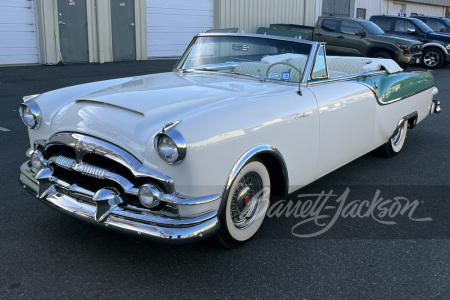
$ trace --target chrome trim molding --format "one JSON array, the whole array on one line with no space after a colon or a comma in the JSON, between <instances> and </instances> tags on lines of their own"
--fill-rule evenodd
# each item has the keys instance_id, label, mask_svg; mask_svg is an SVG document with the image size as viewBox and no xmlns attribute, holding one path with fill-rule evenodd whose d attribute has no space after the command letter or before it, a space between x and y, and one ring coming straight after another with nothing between
<instances>
[{"instance_id":1,"label":"chrome trim molding","mask_svg":"<svg viewBox=\"0 0 450 300\"><path fill-rule=\"evenodd\" d=\"M354 74L346 76L336 77L325 79L321 79L316 81L312 81L308 82L308 86L312 86L319 85L332 82L346 81L370 76L386 74L386 72L377 70L378 71L370 71L372 72ZM374 88L364 83L358 82L369 87L372 89Z\"/></svg>"},{"instance_id":2,"label":"chrome trim molding","mask_svg":"<svg viewBox=\"0 0 450 300\"><path fill-rule=\"evenodd\" d=\"M243 37L262 38L271 39L284 41L288 41L306 44L315 45L313 44L318 44L318 42L311 41L302 39L286 37L270 35L253 34L247 33L201 33L197 35L194 37L215 36L226 36Z\"/></svg>"},{"instance_id":3,"label":"chrome trim molding","mask_svg":"<svg viewBox=\"0 0 450 300\"><path fill-rule=\"evenodd\" d=\"M273 155L277 159L281 166L283 175L285 180L285 185L284 189L287 193L289 186L289 179L287 167L284 159L279 151L274 147L269 145L261 144L255 146L248 150L240 157L231 170L223 190L222 197L223 200L221 204L219 212L222 210L228 198L229 193L233 182L237 176L240 170L244 167L247 162L256 156L260 154L267 153Z\"/></svg>"},{"instance_id":4,"label":"chrome trim molding","mask_svg":"<svg viewBox=\"0 0 450 300\"><path fill-rule=\"evenodd\" d=\"M164 125L162 131L156 134L154 141L154 146L156 151L163 161L171 165L178 165L182 163L186 156L187 152L187 146L186 142L184 138L179 131L175 128L181 121L176 121L171 123ZM175 162L168 162L162 158L159 152L159 146L158 148L159 138L163 135L165 135L172 139L176 146L178 150L178 157Z\"/></svg>"},{"instance_id":5,"label":"chrome trim molding","mask_svg":"<svg viewBox=\"0 0 450 300\"><path fill-rule=\"evenodd\" d=\"M316 57L319 49L319 43L315 42L312 46L312 48L308 57L307 63L306 63L302 78L300 82L302 84L307 84L310 79L313 65L315 62Z\"/></svg>"},{"instance_id":6,"label":"chrome trim molding","mask_svg":"<svg viewBox=\"0 0 450 300\"><path fill-rule=\"evenodd\" d=\"M19 107L19 113L23 122L28 128L36 130L37 128L38 130L41 125L42 121L42 116L41 111L38 105L34 100L36 98L41 95L39 94L35 94L37 95L24 96L23 98L23 102ZM30 110L33 115L34 121L35 121L35 125L31 127L24 121L23 114L24 107L26 107Z\"/></svg>"},{"instance_id":7,"label":"chrome trim molding","mask_svg":"<svg viewBox=\"0 0 450 300\"><path fill-rule=\"evenodd\" d=\"M390 104L395 102L400 101L418 94L423 92L432 88L434 88L433 84L432 86L427 87L413 93L409 94L405 96L400 97L387 102L382 102L378 101L380 105L385 105Z\"/></svg>"},{"instance_id":8,"label":"chrome trim molding","mask_svg":"<svg viewBox=\"0 0 450 300\"><path fill-rule=\"evenodd\" d=\"M408 126L411 129L415 127L417 121L418 115L417 111L415 111L403 117L397 122L395 126L394 134L395 136L396 130L400 128L405 121L408 121ZM408 120L413 120L413 122L411 122Z\"/></svg>"}]
</instances>

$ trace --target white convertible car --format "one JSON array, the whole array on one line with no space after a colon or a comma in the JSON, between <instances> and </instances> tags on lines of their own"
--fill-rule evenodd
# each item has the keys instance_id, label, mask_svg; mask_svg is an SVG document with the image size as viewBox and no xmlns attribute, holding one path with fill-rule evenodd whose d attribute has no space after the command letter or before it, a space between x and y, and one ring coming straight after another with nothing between
<instances>
[{"instance_id":1,"label":"white convertible car","mask_svg":"<svg viewBox=\"0 0 450 300\"><path fill-rule=\"evenodd\" d=\"M404 72L391 60L326 56L324 45L316 42L262 35L210 33L196 36L172 72L90 83L25 97L19 113L29 130L31 148L26 152L30 159L21 166L20 184L41 201L62 212L96 224L168 242L191 242L215 235L222 244L228 247L239 245L252 237L260 227L264 219L271 194L286 195L376 148L387 156L394 156L402 149L408 128L412 128L430 114L441 112L440 103L432 98L437 92L432 75L426 72Z\"/></svg>"}]
</instances>

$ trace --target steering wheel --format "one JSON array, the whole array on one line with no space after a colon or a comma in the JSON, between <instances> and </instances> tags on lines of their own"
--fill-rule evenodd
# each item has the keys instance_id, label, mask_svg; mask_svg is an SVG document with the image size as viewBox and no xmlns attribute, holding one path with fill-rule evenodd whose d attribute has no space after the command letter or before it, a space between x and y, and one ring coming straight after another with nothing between
<instances>
[{"instance_id":1,"label":"steering wheel","mask_svg":"<svg viewBox=\"0 0 450 300\"><path fill-rule=\"evenodd\" d=\"M268 76L270 69L276 65L286 65L292 68L298 72L300 76L301 72L301 68L299 68L287 62L281 61L280 62L276 62L272 64L267 68L265 76L266 77Z\"/></svg>"}]
</instances>

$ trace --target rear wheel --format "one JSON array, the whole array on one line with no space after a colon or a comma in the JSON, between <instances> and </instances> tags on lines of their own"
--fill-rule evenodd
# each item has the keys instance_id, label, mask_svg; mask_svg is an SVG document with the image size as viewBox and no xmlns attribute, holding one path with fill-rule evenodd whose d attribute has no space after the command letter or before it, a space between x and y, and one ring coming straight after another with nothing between
<instances>
[{"instance_id":1,"label":"rear wheel","mask_svg":"<svg viewBox=\"0 0 450 300\"><path fill-rule=\"evenodd\" d=\"M386 157L393 157L402 150L403 147L405 142L408 125L408 121L404 121L396 130L393 135L389 140L389 141L382 145L379 149L380 154Z\"/></svg>"},{"instance_id":2,"label":"rear wheel","mask_svg":"<svg viewBox=\"0 0 450 300\"><path fill-rule=\"evenodd\" d=\"M424 66L427 68L431 69L435 69L440 67L444 64L445 60L445 58L444 54L440 49L436 48L427 48L427 49L423 51L423 57L422 61Z\"/></svg>"},{"instance_id":3,"label":"rear wheel","mask_svg":"<svg viewBox=\"0 0 450 300\"><path fill-rule=\"evenodd\" d=\"M219 218L220 222L220 227L216 237L221 245L228 248L233 248L239 246L254 236L260 227L265 217L266 212L268 208L270 195L270 177L267 169L262 162L256 160L248 163L241 169L232 184L227 197L225 205Z\"/></svg>"}]
</instances>

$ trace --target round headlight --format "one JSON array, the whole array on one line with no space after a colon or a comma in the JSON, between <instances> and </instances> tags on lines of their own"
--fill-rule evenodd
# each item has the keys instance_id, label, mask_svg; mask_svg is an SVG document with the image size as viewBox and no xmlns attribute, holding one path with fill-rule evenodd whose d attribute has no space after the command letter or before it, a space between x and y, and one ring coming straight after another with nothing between
<instances>
[{"instance_id":1,"label":"round headlight","mask_svg":"<svg viewBox=\"0 0 450 300\"><path fill-rule=\"evenodd\" d=\"M23 122L28 128L33 129L38 129L40 125L41 121L41 113L39 107L34 101L30 100L25 103L21 104L19 108L19 113L21 117Z\"/></svg>"},{"instance_id":2,"label":"round headlight","mask_svg":"<svg viewBox=\"0 0 450 300\"><path fill-rule=\"evenodd\" d=\"M177 121L172 123L166 124L161 132L156 135L154 143L156 150L161 158L167 163L173 165L178 165L183 161L186 156L186 152L187 146L185 140L179 131L175 128L180 121Z\"/></svg>"},{"instance_id":3,"label":"round headlight","mask_svg":"<svg viewBox=\"0 0 450 300\"><path fill-rule=\"evenodd\" d=\"M176 162L179 156L177 145L175 143L172 138L167 135L163 134L161 135L160 135L157 142L158 146L158 152L160 157L166 162L171 164Z\"/></svg>"},{"instance_id":4,"label":"round headlight","mask_svg":"<svg viewBox=\"0 0 450 300\"><path fill-rule=\"evenodd\" d=\"M22 104L19 109L19 110L22 120L27 127L31 128L31 129L35 127L37 122L33 114L29 108L29 107L23 104Z\"/></svg>"}]
</instances>

